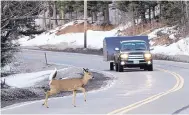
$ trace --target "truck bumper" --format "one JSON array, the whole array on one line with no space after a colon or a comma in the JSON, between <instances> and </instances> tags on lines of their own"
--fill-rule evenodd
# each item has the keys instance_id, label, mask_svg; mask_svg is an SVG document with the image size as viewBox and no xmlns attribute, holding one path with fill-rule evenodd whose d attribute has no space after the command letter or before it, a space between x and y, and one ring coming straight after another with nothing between
<instances>
[{"instance_id":1,"label":"truck bumper","mask_svg":"<svg viewBox=\"0 0 189 115\"><path fill-rule=\"evenodd\" d=\"M152 60L147 61L143 60L131 60L127 61L123 60L121 62L120 60L120 65L124 66L125 67L142 67L151 66L153 64Z\"/></svg>"}]
</instances>

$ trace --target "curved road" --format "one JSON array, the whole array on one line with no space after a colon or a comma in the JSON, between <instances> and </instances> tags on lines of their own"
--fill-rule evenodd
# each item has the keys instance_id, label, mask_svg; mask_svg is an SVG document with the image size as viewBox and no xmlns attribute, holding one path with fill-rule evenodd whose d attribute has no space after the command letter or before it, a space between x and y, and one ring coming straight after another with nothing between
<instances>
[{"instance_id":1,"label":"curved road","mask_svg":"<svg viewBox=\"0 0 189 115\"><path fill-rule=\"evenodd\" d=\"M189 91L188 89L189 85L189 64L185 63L166 61L154 61L154 72L143 71L135 69L130 69L120 73L113 71L109 71L109 63L103 61L102 56L79 54L68 53L58 52L52 52L48 51L47 54L48 62L53 63L71 65L79 67L85 67L96 70L102 71L112 75L116 78L114 85L105 90L97 92L92 92L87 93L87 102L84 102L83 98L83 94L77 94L76 99L76 103L77 107L75 109L72 105L72 96L65 97L61 98L55 98L49 99L48 103L50 108L48 109L41 105L44 100L23 103L10 106L3 108L1 111L2 114L66 114L105 114L112 113L147 114L189 114L189 103L188 99ZM25 50L20 54L26 59L30 59L38 61L44 61L44 51Z\"/></svg>"}]
</instances>

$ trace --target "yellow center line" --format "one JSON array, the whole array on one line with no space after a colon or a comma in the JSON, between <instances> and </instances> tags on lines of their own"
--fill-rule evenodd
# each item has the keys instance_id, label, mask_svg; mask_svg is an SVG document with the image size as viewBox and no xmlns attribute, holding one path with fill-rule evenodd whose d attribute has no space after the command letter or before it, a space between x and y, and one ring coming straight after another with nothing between
<instances>
[{"instance_id":1,"label":"yellow center line","mask_svg":"<svg viewBox=\"0 0 189 115\"><path fill-rule=\"evenodd\" d=\"M176 80L176 83L173 88L172 88L165 92L162 92L152 96L140 101L127 106L120 109L115 110L107 114L123 114L128 112L132 110L145 104L149 103L158 99L161 97L173 92L180 90L184 85L184 79L178 74L174 72L169 71L164 69L156 68L159 70L170 74L174 76Z\"/></svg>"}]
</instances>

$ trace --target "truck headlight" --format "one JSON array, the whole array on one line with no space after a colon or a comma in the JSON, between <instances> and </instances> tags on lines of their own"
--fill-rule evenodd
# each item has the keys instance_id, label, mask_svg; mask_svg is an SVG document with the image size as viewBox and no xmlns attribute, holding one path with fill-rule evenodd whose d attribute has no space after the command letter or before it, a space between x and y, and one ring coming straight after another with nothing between
<instances>
[{"instance_id":1,"label":"truck headlight","mask_svg":"<svg viewBox=\"0 0 189 115\"><path fill-rule=\"evenodd\" d=\"M145 59L146 59L148 60L152 58L152 54L148 53L144 54Z\"/></svg>"},{"instance_id":2,"label":"truck headlight","mask_svg":"<svg viewBox=\"0 0 189 115\"><path fill-rule=\"evenodd\" d=\"M127 59L128 58L128 54L122 54L120 55L121 59Z\"/></svg>"}]
</instances>

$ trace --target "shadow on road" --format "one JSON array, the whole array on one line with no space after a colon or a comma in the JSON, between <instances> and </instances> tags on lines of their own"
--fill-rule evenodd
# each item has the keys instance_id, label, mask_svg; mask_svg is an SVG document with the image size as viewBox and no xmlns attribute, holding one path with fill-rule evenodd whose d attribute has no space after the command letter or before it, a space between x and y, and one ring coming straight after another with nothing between
<instances>
[{"instance_id":1,"label":"shadow on road","mask_svg":"<svg viewBox=\"0 0 189 115\"><path fill-rule=\"evenodd\" d=\"M189 108L189 105L186 106L181 108L182 109L177 110L173 113L171 114L179 114L180 112Z\"/></svg>"}]
</instances>

